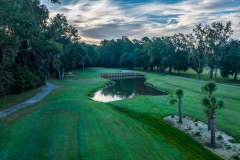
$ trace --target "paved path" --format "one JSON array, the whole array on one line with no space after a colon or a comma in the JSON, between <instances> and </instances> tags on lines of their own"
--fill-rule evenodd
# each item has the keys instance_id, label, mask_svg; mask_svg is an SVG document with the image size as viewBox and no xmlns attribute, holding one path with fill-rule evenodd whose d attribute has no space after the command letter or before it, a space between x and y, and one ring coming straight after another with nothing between
<instances>
[{"instance_id":1,"label":"paved path","mask_svg":"<svg viewBox=\"0 0 240 160\"><path fill-rule=\"evenodd\" d=\"M47 95L53 90L54 90L55 86L55 85L48 83L47 83L45 87L44 87L42 91L35 96L22 103L21 103L10 108L2 111L0 113L0 118L4 117L16 111L29 105L39 101Z\"/></svg>"},{"instance_id":2,"label":"paved path","mask_svg":"<svg viewBox=\"0 0 240 160\"><path fill-rule=\"evenodd\" d=\"M121 72L138 72L140 71L130 70L121 70Z\"/></svg>"}]
</instances>

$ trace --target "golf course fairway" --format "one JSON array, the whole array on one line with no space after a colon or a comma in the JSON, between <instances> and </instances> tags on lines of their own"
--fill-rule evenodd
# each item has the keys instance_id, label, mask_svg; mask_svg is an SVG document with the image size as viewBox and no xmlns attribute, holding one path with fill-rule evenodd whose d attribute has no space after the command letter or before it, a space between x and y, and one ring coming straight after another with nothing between
<instances>
[{"instance_id":1,"label":"golf course fairway","mask_svg":"<svg viewBox=\"0 0 240 160\"><path fill-rule=\"evenodd\" d=\"M160 160L181 159L206 159L213 160L222 158L208 150L188 135L174 127L162 119L166 116L179 113L177 106L172 106L168 104L172 94L157 96L139 96L124 100L106 103L93 101L88 95L92 92L111 83L111 81L97 76L98 73L120 73L120 69L87 68L84 70L74 70L72 75L67 75L65 80L48 80L47 82L55 85L56 89L42 100L38 102L0 119L0 160L11 159L23 160L32 159L98 159L102 160L109 159L143 160L152 159ZM201 87L204 83L191 80L179 79L158 73L148 72L147 82L159 88L167 91L171 93L177 88L181 88L184 90L183 105L183 115L188 115L202 121L207 122L207 118L204 114L204 108L201 104L201 100L204 96L201 92ZM225 86L219 86L215 96L225 99L226 107L216 111L216 127L239 139L240 137L240 125L239 121L240 115L240 108L238 107L240 100L240 89L236 88L229 88ZM146 72L139 72L145 75Z\"/></svg>"}]
</instances>

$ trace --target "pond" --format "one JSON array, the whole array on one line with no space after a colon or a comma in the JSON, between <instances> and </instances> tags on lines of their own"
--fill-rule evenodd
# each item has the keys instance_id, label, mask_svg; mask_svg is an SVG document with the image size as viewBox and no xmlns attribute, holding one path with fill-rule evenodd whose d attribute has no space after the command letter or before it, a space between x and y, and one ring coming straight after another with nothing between
<instances>
[{"instance_id":1,"label":"pond","mask_svg":"<svg viewBox=\"0 0 240 160\"><path fill-rule=\"evenodd\" d=\"M115 84L104 88L99 89L98 91L94 92L89 95L90 97L91 98L96 101L107 102L121 100L125 99L130 98L141 95L152 95L156 96L161 95L166 95L167 93L154 88L149 86L145 84L146 79L143 77L135 77L137 78L129 77L123 77L125 78L117 77L113 78L110 78L114 83Z\"/></svg>"}]
</instances>

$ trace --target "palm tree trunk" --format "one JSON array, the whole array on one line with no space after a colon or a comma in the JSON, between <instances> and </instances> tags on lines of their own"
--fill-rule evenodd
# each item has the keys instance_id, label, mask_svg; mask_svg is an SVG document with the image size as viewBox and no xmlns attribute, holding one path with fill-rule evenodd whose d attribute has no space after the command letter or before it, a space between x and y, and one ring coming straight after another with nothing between
<instances>
[{"instance_id":1,"label":"palm tree trunk","mask_svg":"<svg viewBox=\"0 0 240 160\"><path fill-rule=\"evenodd\" d=\"M215 118L215 113L213 113L212 120L212 124L211 137L211 145L214 146L216 145L215 136L215 120L216 116Z\"/></svg>"},{"instance_id":2,"label":"palm tree trunk","mask_svg":"<svg viewBox=\"0 0 240 160\"><path fill-rule=\"evenodd\" d=\"M183 100L179 99L179 122L181 125L182 121L182 101Z\"/></svg>"},{"instance_id":3,"label":"palm tree trunk","mask_svg":"<svg viewBox=\"0 0 240 160\"><path fill-rule=\"evenodd\" d=\"M208 130L211 130L212 116L211 112L210 114L209 112L208 121ZM211 107L212 105L211 101L212 99L212 92L210 92L208 97L210 101ZM210 111L210 110L209 109L209 111Z\"/></svg>"},{"instance_id":4,"label":"palm tree trunk","mask_svg":"<svg viewBox=\"0 0 240 160\"><path fill-rule=\"evenodd\" d=\"M208 130L211 130L211 124L212 120L212 116L209 112L208 121Z\"/></svg>"}]
</instances>

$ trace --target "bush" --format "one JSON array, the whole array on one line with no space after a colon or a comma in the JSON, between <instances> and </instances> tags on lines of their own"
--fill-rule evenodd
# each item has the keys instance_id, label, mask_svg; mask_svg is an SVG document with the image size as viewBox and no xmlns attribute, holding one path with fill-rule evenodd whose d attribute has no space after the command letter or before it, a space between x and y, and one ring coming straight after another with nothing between
<instances>
[{"instance_id":1,"label":"bush","mask_svg":"<svg viewBox=\"0 0 240 160\"><path fill-rule=\"evenodd\" d=\"M217 140L222 140L223 139L222 135L218 135L217 138Z\"/></svg>"},{"instance_id":2,"label":"bush","mask_svg":"<svg viewBox=\"0 0 240 160\"><path fill-rule=\"evenodd\" d=\"M240 140L232 139L227 140L231 143L240 143Z\"/></svg>"},{"instance_id":3,"label":"bush","mask_svg":"<svg viewBox=\"0 0 240 160\"><path fill-rule=\"evenodd\" d=\"M198 123L195 123L195 126L198 126Z\"/></svg>"},{"instance_id":4,"label":"bush","mask_svg":"<svg viewBox=\"0 0 240 160\"><path fill-rule=\"evenodd\" d=\"M173 118L176 116L172 115L170 116Z\"/></svg>"},{"instance_id":5,"label":"bush","mask_svg":"<svg viewBox=\"0 0 240 160\"><path fill-rule=\"evenodd\" d=\"M194 122L200 121L199 120L199 119L195 118Z\"/></svg>"},{"instance_id":6,"label":"bush","mask_svg":"<svg viewBox=\"0 0 240 160\"><path fill-rule=\"evenodd\" d=\"M229 145L225 144L226 149L231 149L233 148Z\"/></svg>"},{"instance_id":7,"label":"bush","mask_svg":"<svg viewBox=\"0 0 240 160\"><path fill-rule=\"evenodd\" d=\"M195 136L201 136L201 131L199 131L195 133Z\"/></svg>"},{"instance_id":8,"label":"bush","mask_svg":"<svg viewBox=\"0 0 240 160\"><path fill-rule=\"evenodd\" d=\"M240 160L240 155L239 154L235 154L230 157L236 160Z\"/></svg>"}]
</instances>

